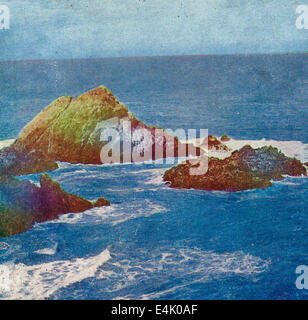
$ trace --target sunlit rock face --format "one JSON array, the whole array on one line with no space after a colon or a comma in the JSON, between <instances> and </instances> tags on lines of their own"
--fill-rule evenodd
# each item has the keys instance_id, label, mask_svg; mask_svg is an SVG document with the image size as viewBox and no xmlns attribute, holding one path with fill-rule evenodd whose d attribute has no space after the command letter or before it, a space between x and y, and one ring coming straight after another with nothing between
<instances>
[{"instance_id":1,"label":"sunlit rock face","mask_svg":"<svg viewBox=\"0 0 308 320\"><path fill-rule=\"evenodd\" d=\"M117 155L109 162L136 162L175 156L198 155L203 152L193 146L183 143L162 129L148 126L134 116L122 103L117 100L110 90L103 86L101 86L83 94L75 99L69 96L58 98L36 116L22 131L14 143L0 152L0 158L7 158L8 154L12 157L10 170L3 165L3 171L15 171L19 174L34 172L42 172L51 170L57 167L54 161L60 161L72 163L97 164L106 163L109 149L114 148L113 153ZM108 142L108 135L111 129L117 131L120 137L120 145L117 139ZM18 164L22 158L23 165ZM129 129L124 127L129 123ZM15 157L17 164L13 161ZM119 149L116 149L118 143Z\"/></svg>"}]
</instances>

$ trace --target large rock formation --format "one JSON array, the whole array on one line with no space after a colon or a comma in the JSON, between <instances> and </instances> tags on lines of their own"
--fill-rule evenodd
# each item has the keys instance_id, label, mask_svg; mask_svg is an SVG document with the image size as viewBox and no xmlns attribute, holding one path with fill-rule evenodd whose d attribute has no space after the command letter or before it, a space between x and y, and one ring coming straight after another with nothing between
<instances>
[{"instance_id":1,"label":"large rock formation","mask_svg":"<svg viewBox=\"0 0 308 320\"><path fill-rule=\"evenodd\" d=\"M271 147L263 147L258 149L254 149L249 146L245 146L241 150L233 152L230 157L223 160L215 158L205 158L204 156L200 158L201 164L208 160L208 171L201 175L192 175L189 169L200 165L189 160L170 169L164 174L164 180L173 188L189 188L209 190L237 191L258 188L265 188L271 186L271 180L280 180L284 178L283 175L297 176L306 175L306 169L300 161L294 158L287 157L276 148Z\"/></svg>"},{"instance_id":2,"label":"large rock formation","mask_svg":"<svg viewBox=\"0 0 308 320\"><path fill-rule=\"evenodd\" d=\"M130 157L131 148L140 149L141 161L171 156L170 152L175 156L184 156L188 154L201 153L200 149L192 146L180 143L177 138L167 134L164 130L147 126L128 111L126 107L116 99L112 93L106 88L101 86L83 94L75 99L69 96L59 98L52 103L35 117L22 131L14 144L0 152L0 158L6 159L8 154L17 161L9 161L9 167L5 166L5 161L0 162L0 171L6 171L19 174L33 172L44 172L56 167L55 161L61 161L73 163L98 164L102 163L101 151L108 141L101 141L101 131L112 128L123 133L123 121L130 122L131 129L130 150L123 151L123 137L119 158L121 162L139 161ZM138 129L143 129L150 136L146 138L140 135ZM19 158L22 158L23 165L21 167ZM172 144L174 144L174 155L173 151Z\"/></svg>"},{"instance_id":3,"label":"large rock formation","mask_svg":"<svg viewBox=\"0 0 308 320\"><path fill-rule=\"evenodd\" d=\"M0 181L0 237L5 237L28 230L35 222L41 222L57 218L61 214L82 212L94 207L110 205L109 201L103 198L99 198L95 203L78 196L67 193L61 187L59 183L51 179L46 173L40 176L40 188L26 180L24 181L14 178L2 177Z\"/></svg>"}]
</instances>

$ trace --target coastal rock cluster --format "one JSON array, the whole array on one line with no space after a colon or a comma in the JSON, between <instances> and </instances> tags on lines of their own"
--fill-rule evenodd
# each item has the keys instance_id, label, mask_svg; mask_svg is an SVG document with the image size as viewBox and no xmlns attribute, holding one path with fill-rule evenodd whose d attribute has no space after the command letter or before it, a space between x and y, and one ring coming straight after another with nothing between
<instances>
[{"instance_id":1,"label":"coastal rock cluster","mask_svg":"<svg viewBox=\"0 0 308 320\"><path fill-rule=\"evenodd\" d=\"M192 175L190 169L197 165L189 160L170 169L165 173L163 179L172 188L183 188L188 189L192 188L206 190L218 190L231 192L259 188L265 188L272 185L271 180L280 180L284 179L284 175L297 176L306 175L306 169L300 161L294 158L287 157L275 147L265 147L254 149L248 145L238 151L234 151L231 156L225 159L220 159L212 157L204 157L200 158L200 165L204 162L208 161L208 169L206 173L199 175Z\"/></svg>"},{"instance_id":2,"label":"coastal rock cluster","mask_svg":"<svg viewBox=\"0 0 308 320\"><path fill-rule=\"evenodd\" d=\"M140 128L148 133L149 140L147 144L142 143L143 161L171 156L185 156L189 154L202 155L201 149L188 144L182 143L175 137L168 134L162 129L148 126L138 119L121 103L115 97L106 87L101 86L83 94L77 98L69 96L58 98L36 116L22 131L13 144L0 150L0 227L1 225L0 236L6 236L26 230L36 222L40 222L56 218L61 214L72 212L81 212L96 206L107 206L110 202L101 197L94 204L87 200L77 196L69 194L62 190L59 184L45 175L41 175L40 188L27 181L21 181L13 177L29 174L47 172L58 168L57 161L88 164L102 164L101 150L107 142L100 139L102 130L111 128L121 131L121 121L129 121L132 138L126 155L122 150L119 161L135 161L131 156L132 148L137 147L143 142L144 137L134 135ZM172 155L167 152L172 148Z\"/></svg>"},{"instance_id":3,"label":"coastal rock cluster","mask_svg":"<svg viewBox=\"0 0 308 320\"><path fill-rule=\"evenodd\" d=\"M172 188L191 188L209 190L237 191L258 188L265 188L270 186L273 180L283 179L285 175L297 176L306 175L306 169L299 160L287 157L276 148L266 147L256 149L246 146L224 159L206 156L209 152L218 153L230 153L230 149L223 143L231 140L225 134L219 139L212 135L197 148L192 144L182 142L162 129L146 125L138 119L103 85L83 94L76 98L69 96L58 98L36 116L22 131L13 144L0 150L0 237L4 237L25 231L35 223L57 218L60 214L81 212L96 207L111 205L103 196L93 203L81 197L67 193L61 187L59 183L53 180L46 174L40 175L40 185L38 186L26 180L22 180L17 176L52 171L58 168L58 161L71 163L96 164L103 164L102 152L109 154L108 149L103 148L109 145L109 141L102 139L101 131L112 129L119 133L124 133L124 121L130 125L130 138L123 136L120 141L120 157L114 162L131 162L153 160L170 157L194 156L201 164L208 161L208 171L200 175L190 175L190 169L196 166L196 161L188 160L166 171L164 181ZM140 158L135 159L131 154L135 148L140 154ZM140 129L147 135L139 135ZM128 148L123 147L128 140Z\"/></svg>"}]
</instances>

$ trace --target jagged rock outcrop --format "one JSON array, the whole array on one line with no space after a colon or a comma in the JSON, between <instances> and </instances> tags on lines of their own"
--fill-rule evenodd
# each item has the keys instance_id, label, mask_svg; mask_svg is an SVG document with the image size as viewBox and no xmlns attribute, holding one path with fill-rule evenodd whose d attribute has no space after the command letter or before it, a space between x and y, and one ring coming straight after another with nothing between
<instances>
[{"instance_id":1,"label":"jagged rock outcrop","mask_svg":"<svg viewBox=\"0 0 308 320\"><path fill-rule=\"evenodd\" d=\"M0 237L5 237L28 230L35 222L41 222L57 218L60 214L82 212L89 209L100 206L105 206L110 205L109 201L101 197L94 203L83 198L66 192L62 189L59 183L53 180L46 174L40 175L40 188L27 180L20 180L16 178L2 177L0 181Z\"/></svg>"},{"instance_id":2,"label":"jagged rock outcrop","mask_svg":"<svg viewBox=\"0 0 308 320\"><path fill-rule=\"evenodd\" d=\"M174 156L184 156L188 154L199 154L203 152L198 148L180 143L177 138L169 135L162 129L147 126L128 111L126 107L115 98L111 91L101 86L83 94L75 99L69 96L62 97L57 99L41 112L24 128L15 142L0 153L0 158L6 158L9 153L18 163L10 163L10 169L5 166L4 159L0 165L0 171L14 173L14 169L19 174L32 172L42 172L56 167L55 161L60 161L72 163L97 164L102 164L101 150L109 141L101 141L102 130L113 128L120 132L124 131L121 123L126 120L130 123L132 136L130 148L140 148L140 155L143 156L142 161L161 158L170 156L169 149L173 151L170 145L174 143ZM120 150L120 162L137 161L130 157L127 151ZM149 135L146 142L144 137L137 135L137 129L144 129ZM21 166L19 158L25 159Z\"/></svg>"},{"instance_id":3,"label":"jagged rock outcrop","mask_svg":"<svg viewBox=\"0 0 308 320\"><path fill-rule=\"evenodd\" d=\"M203 141L203 142L201 145L201 147L212 151L229 151L229 148L215 137L216 136L209 135L207 141Z\"/></svg>"},{"instance_id":4,"label":"jagged rock outcrop","mask_svg":"<svg viewBox=\"0 0 308 320\"><path fill-rule=\"evenodd\" d=\"M248 145L238 151L234 151L231 156L223 160L215 158L208 158L208 172L201 175L190 175L190 169L199 165L189 160L170 169L164 174L164 180L173 188L190 188L208 190L237 191L258 188L265 188L271 186L271 180L282 180L284 175L297 176L306 175L306 169L300 161L294 158L287 157L276 148L272 147L265 147L254 149ZM204 156L200 158L201 163L207 161Z\"/></svg>"},{"instance_id":5,"label":"jagged rock outcrop","mask_svg":"<svg viewBox=\"0 0 308 320\"><path fill-rule=\"evenodd\" d=\"M225 134L223 135L222 135L220 139L222 142L226 142L231 140L229 136Z\"/></svg>"}]
</instances>

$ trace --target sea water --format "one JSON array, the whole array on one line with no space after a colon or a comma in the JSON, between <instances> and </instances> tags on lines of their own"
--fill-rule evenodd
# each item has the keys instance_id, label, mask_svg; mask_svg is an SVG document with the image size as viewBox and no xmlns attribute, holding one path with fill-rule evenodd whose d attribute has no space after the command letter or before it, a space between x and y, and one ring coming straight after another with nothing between
<instances>
[{"instance_id":1,"label":"sea water","mask_svg":"<svg viewBox=\"0 0 308 320\"><path fill-rule=\"evenodd\" d=\"M0 239L0 297L11 299L256 299L308 299L308 291L296 289L296 266L308 264L308 244L307 179L303 177L294 178L288 177L283 182L275 182L270 188L232 193L194 190L176 190L168 188L162 181L163 174L172 164L151 163L95 166L60 163L60 168L49 175L61 183L64 190L93 200L103 195L112 202L110 207L95 208L82 213L62 215L56 220L38 224L25 233ZM41 110L58 96L69 95L76 96L103 83L139 118L146 123L172 129L209 129L209 133L216 135L227 134L238 140L275 140L289 150L308 142L306 125L308 100L308 54L294 55L161 57L116 59L0 62L0 140L14 139L22 128ZM40 175L23 176L37 184Z\"/></svg>"}]
</instances>

